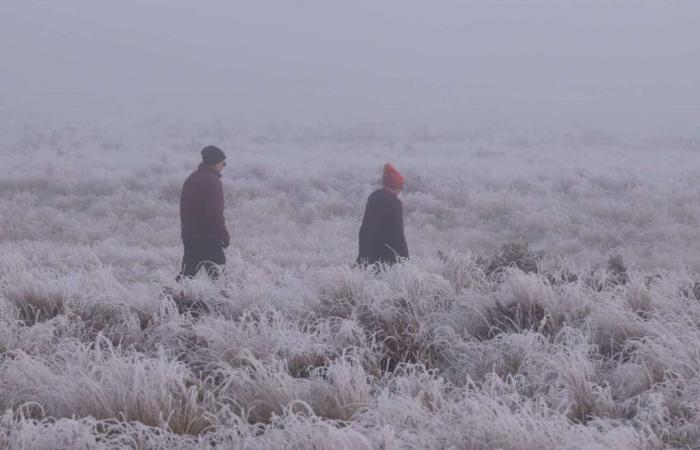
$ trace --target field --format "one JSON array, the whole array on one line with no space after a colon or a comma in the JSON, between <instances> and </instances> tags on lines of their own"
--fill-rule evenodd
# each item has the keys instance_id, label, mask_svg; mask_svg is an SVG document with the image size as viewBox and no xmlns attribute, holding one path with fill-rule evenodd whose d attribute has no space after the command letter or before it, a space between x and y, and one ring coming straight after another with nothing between
<instances>
[{"instance_id":1,"label":"field","mask_svg":"<svg viewBox=\"0 0 700 450\"><path fill-rule=\"evenodd\" d=\"M215 121L198 123L167 117L116 123L60 123L0 117L0 351L0 449L189 448L367 449L430 448L481 449L629 449L700 448L700 178L700 141L692 138L621 137L596 131L558 133L497 127L460 132L426 128L404 131L376 126L306 129L271 126L250 130ZM181 257L178 202L182 182L197 165L199 148L215 143L228 153L224 182L227 221L232 237L225 277L213 283L201 276L180 286L174 280ZM411 261L377 274L352 268L365 198L378 184L382 165L389 160L408 177L403 199Z\"/></svg>"}]
</instances>

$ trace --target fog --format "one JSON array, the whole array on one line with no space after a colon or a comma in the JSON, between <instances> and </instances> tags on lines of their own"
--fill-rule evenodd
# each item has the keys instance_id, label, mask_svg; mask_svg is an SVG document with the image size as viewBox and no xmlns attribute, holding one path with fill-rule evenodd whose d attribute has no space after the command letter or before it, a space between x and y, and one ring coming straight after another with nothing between
<instances>
[{"instance_id":1,"label":"fog","mask_svg":"<svg viewBox=\"0 0 700 450\"><path fill-rule=\"evenodd\" d=\"M90 0L41 1L5 0L0 4L0 107L7 115L21 111L54 116L154 112L197 118L218 117L246 123L298 123L303 125L374 123L472 128L487 125L557 128L591 128L650 133L696 133L700 109L700 3L696 1L545 1L328 1L248 2L160 0L107 2Z\"/></svg>"},{"instance_id":2,"label":"fog","mask_svg":"<svg viewBox=\"0 0 700 450\"><path fill-rule=\"evenodd\" d=\"M700 163L700 0L485 0L481 1L307 0L236 2L217 0L0 0L0 449L34 450L175 449L491 449L700 449ZM183 259L180 206L183 183L201 161L200 148L213 143L225 151L227 164L221 175L225 222L230 234L222 277L175 280ZM391 161L406 179L399 209L411 259L386 267L357 267L358 237L368 196L381 185L384 163Z\"/></svg>"}]
</instances>

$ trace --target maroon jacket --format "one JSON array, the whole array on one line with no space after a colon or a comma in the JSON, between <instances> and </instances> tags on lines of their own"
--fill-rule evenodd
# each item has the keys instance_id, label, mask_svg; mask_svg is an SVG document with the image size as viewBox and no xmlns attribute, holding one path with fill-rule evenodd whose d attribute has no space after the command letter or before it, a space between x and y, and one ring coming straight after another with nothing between
<instances>
[{"instance_id":1,"label":"maroon jacket","mask_svg":"<svg viewBox=\"0 0 700 450\"><path fill-rule=\"evenodd\" d=\"M213 239L221 241L225 247L229 245L230 237L226 225L224 215L224 202L223 189L219 173L201 164L198 169L189 176L183 185L180 204L181 226L181 234L183 239Z\"/></svg>"}]
</instances>

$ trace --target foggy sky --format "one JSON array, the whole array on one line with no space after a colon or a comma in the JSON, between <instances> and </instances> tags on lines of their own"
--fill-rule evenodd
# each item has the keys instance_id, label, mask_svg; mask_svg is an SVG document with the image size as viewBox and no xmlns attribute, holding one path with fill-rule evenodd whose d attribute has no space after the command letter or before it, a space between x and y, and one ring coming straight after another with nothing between
<instances>
[{"instance_id":1,"label":"foggy sky","mask_svg":"<svg viewBox=\"0 0 700 450\"><path fill-rule=\"evenodd\" d=\"M227 1L139 0L1 0L0 7L0 108L47 111L90 111L117 107L124 111L167 111L197 118L211 114L262 122L386 122L459 126L505 122L516 125L605 127L625 129L697 130L700 117L700 1L622 0L347 1L321 0L231 2Z\"/></svg>"}]
</instances>

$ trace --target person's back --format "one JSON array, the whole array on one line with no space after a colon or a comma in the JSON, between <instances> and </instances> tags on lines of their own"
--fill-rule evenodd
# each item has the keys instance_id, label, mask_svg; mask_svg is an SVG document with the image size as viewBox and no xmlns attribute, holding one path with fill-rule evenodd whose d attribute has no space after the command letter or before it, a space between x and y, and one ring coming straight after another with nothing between
<instances>
[{"instance_id":1,"label":"person's back","mask_svg":"<svg viewBox=\"0 0 700 450\"><path fill-rule=\"evenodd\" d=\"M215 278L219 275L219 266L225 265L225 257L223 249L229 245L230 237L227 229L223 212L224 206L223 186L220 180L221 172L225 166L225 154L219 149L209 145L202 150L202 163L197 170L188 177L183 185L180 202L181 232L184 248L184 253L181 272L178 276L178 281L183 277L194 277L201 266L204 265L210 277Z\"/></svg>"},{"instance_id":2,"label":"person's back","mask_svg":"<svg viewBox=\"0 0 700 450\"><path fill-rule=\"evenodd\" d=\"M409 258L404 229L402 204L397 195L403 188L404 177L388 163L385 167L383 179L384 187L372 193L368 198L359 235L359 254L356 262L361 265L365 265L378 263L383 264L393 264L400 261L400 258Z\"/></svg>"},{"instance_id":3,"label":"person's back","mask_svg":"<svg viewBox=\"0 0 700 450\"><path fill-rule=\"evenodd\" d=\"M183 185L180 202L181 234L182 239L217 239L223 241L228 239L223 214L223 188L219 179L220 175L202 163L186 180Z\"/></svg>"}]
</instances>

